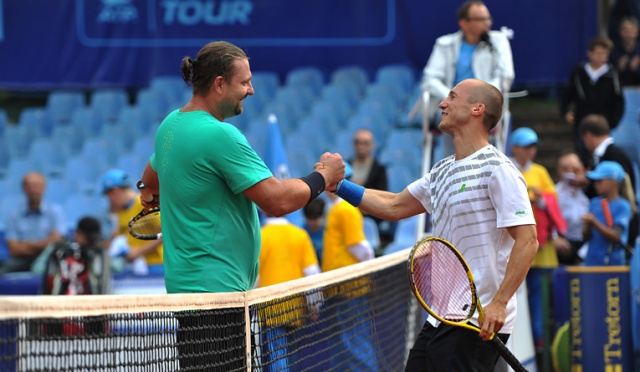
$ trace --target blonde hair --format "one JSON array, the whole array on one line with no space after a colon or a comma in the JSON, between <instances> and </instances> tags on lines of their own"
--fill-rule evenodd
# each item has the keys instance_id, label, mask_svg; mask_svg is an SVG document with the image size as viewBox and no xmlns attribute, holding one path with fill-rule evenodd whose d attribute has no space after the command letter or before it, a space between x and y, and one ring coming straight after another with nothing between
<instances>
[{"instance_id":1,"label":"blonde hair","mask_svg":"<svg viewBox=\"0 0 640 372\"><path fill-rule=\"evenodd\" d=\"M626 172L624 178L620 185L620 195L624 198L630 203L633 215L637 212L637 205L636 200L635 193L632 186L631 180L628 174Z\"/></svg>"}]
</instances>

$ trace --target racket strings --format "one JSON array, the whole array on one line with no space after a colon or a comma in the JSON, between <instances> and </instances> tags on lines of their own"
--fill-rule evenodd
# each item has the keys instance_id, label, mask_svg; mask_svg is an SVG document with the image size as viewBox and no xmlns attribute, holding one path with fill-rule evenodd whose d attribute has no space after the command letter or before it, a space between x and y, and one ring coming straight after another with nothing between
<instances>
[{"instance_id":1,"label":"racket strings","mask_svg":"<svg viewBox=\"0 0 640 372\"><path fill-rule=\"evenodd\" d=\"M161 225L160 213L151 213L141 217L133 222L131 226L131 232L135 234L142 235L156 235L162 232Z\"/></svg>"},{"instance_id":2,"label":"racket strings","mask_svg":"<svg viewBox=\"0 0 640 372\"><path fill-rule=\"evenodd\" d=\"M426 305L442 318L453 321L461 321L469 319L473 314L475 309L473 305L474 299L466 269L455 254L445 243L435 240L429 240L422 243L417 249L414 259L413 277L417 288Z\"/></svg>"}]
</instances>

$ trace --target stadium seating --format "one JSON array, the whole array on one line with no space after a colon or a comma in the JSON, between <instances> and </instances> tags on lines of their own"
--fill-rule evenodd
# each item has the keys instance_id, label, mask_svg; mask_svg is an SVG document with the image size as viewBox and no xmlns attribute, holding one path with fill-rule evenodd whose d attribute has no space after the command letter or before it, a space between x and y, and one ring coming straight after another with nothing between
<instances>
[{"instance_id":1,"label":"stadium seating","mask_svg":"<svg viewBox=\"0 0 640 372\"><path fill-rule=\"evenodd\" d=\"M32 136L47 135L47 136L51 134L53 127L48 117L44 108L36 107L29 107L22 110L19 117L18 126L25 129Z\"/></svg>"},{"instance_id":2,"label":"stadium seating","mask_svg":"<svg viewBox=\"0 0 640 372\"><path fill-rule=\"evenodd\" d=\"M372 218L368 217L363 217L364 230L365 236L367 240L371 245L374 250L378 250L380 247L380 238L377 224Z\"/></svg>"},{"instance_id":3,"label":"stadium seating","mask_svg":"<svg viewBox=\"0 0 640 372\"><path fill-rule=\"evenodd\" d=\"M77 109L85 106L85 98L84 93L77 91L55 90L48 94L47 98L46 107L47 114L52 122L53 126L66 125L71 122L73 111Z\"/></svg>"},{"instance_id":4,"label":"stadium seating","mask_svg":"<svg viewBox=\"0 0 640 372\"><path fill-rule=\"evenodd\" d=\"M104 89L99 89L91 93L90 100L90 107L94 109L103 122L107 123L111 123L116 121L119 112L123 107L127 106L129 101L128 94L124 89L116 88L102 88Z\"/></svg>"},{"instance_id":5,"label":"stadium seating","mask_svg":"<svg viewBox=\"0 0 640 372\"><path fill-rule=\"evenodd\" d=\"M345 83L357 87L359 94L363 93L369 83L369 77L366 71L360 66L343 66L336 69L331 73L330 82L333 83Z\"/></svg>"},{"instance_id":6,"label":"stadium seating","mask_svg":"<svg viewBox=\"0 0 640 372\"><path fill-rule=\"evenodd\" d=\"M387 84L396 86L406 93L410 92L412 90L415 83L415 74L412 68L405 65L393 64L379 67L376 73L375 81L379 83Z\"/></svg>"},{"instance_id":7,"label":"stadium seating","mask_svg":"<svg viewBox=\"0 0 640 372\"><path fill-rule=\"evenodd\" d=\"M320 69L316 67L301 67L292 69L288 72L285 81L285 85L289 86L308 87L312 90L315 95L319 95L325 83L325 79L324 75Z\"/></svg>"},{"instance_id":8,"label":"stadium seating","mask_svg":"<svg viewBox=\"0 0 640 372\"><path fill-rule=\"evenodd\" d=\"M394 240L389 244L385 248L385 254L390 254L413 246L416 240L416 234L417 228L418 216L414 216L412 217L398 221L394 236Z\"/></svg>"}]
</instances>

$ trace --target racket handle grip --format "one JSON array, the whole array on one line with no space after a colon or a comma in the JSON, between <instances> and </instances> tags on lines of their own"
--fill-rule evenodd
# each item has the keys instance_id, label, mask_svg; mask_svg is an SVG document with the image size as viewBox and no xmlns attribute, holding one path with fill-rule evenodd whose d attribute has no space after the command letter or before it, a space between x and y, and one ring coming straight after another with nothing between
<instances>
[{"instance_id":1,"label":"racket handle grip","mask_svg":"<svg viewBox=\"0 0 640 372\"><path fill-rule=\"evenodd\" d=\"M514 371L519 372L528 372L515 356L495 334L491 341L494 345L494 346L500 355L509 365Z\"/></svg>"}]
</instances>

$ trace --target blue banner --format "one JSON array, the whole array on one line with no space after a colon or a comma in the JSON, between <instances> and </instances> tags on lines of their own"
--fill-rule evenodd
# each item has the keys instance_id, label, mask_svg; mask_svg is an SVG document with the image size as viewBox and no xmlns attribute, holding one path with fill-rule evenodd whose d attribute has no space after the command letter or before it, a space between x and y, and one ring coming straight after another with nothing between
<instances>
[{"instance_id":1,"label":"blue banner","mask_svg":"<svg viewBox=\"0 0 640 372\"><path fill-rule=\"evenodd\" d=\"M253 71L276 71L283 80L288 71L301 66L321 67L327 74L339 67L350 65L364 66L373 81L377 68L387 64L406 64L420 75L437 37L458 30L455 12L461 2L433 2L417 0L161 0L0 0L0 53L3 57L0 72L0 89L93 88L107 86L138 88L147 86L153 76L178 74L180 60L186 55L194 56L205 43L215 40L228 40L245 49L250 56ZM597 6L593 1L581 0L554 1L550 0L528 1L495 0L486 2L494 19L493 28L507 27L513 31L512 45L516 75L515 85L527 86L565 84L573 64L584 59L589 39L597 34Z\"/></svg>"},{"instance_id":2,"label":"blue banner","mask_svg":"<svg viewBox=\"0 0 640 372\"><path fill-rule=\"evenodd\" d=\"M570 359L572 371L603 371L618 372L634 370L630 294L630 278L628 266L593 267L576 266L567 268L569 285L570 323Z\"/></svg>"}]
</instances>

